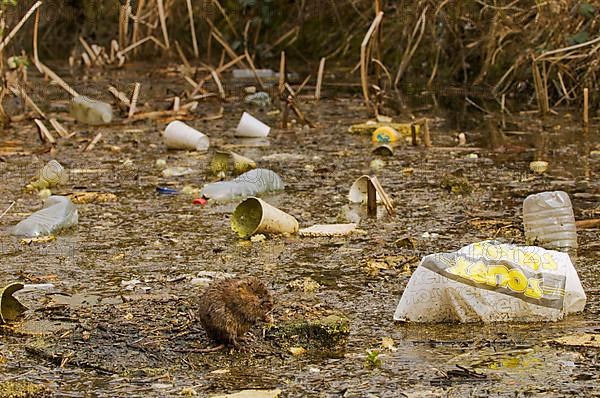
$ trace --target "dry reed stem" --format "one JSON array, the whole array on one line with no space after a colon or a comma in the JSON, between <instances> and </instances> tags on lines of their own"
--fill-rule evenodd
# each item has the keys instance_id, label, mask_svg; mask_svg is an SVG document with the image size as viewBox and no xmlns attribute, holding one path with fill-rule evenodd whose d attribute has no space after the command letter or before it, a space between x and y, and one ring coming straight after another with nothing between
<instances>
[{"instance_id":1,"label":"dry reed stem","mask_svg":"<svg viewBox=\"0 0 600 398\"><path fill-rule=\"evenodd\" d=\"M173 110L174 112L178 112L180 109L180 97L176 96L173 101Z\"/></svg>"},{"instance_id":2,"label":"dry reed stem","mask_svg":"<svg viewBox=\"0 0 600 398\"><path fill-rule=\"evenodd\" d=\"M265 87L260 77L257 72L253 61L250 55L247 50L246 48L244 51L246 60L247 60L249 65L258 84L263 92L265 89Z\"/></svg>"},{"instance_id":3,"label":"dry reed stem","mask_svg":"<svg viewBox=\"0 0 600 398\"><path fill-rule=\"evenodd\" d=\"M129 52L134 49L147 42L148 41L152 41L159 46L164 49L166 49L167 48L163 46L165 45L153 36L151 35L140 40L117 52L117 57L122 57Z\"/></svg>"},{"instance_id":4,"label":"dry reed stem","mask_svg":"<svg viewBox=\"0 0 600 398\"><path fill-rule=\"evenodd\" d=\"M83 152L86 152L92 150L102 137L102 133L100 131L92 140L83 150Z\"/></svg>"},{"instance_id":5,"label":"dry reed stem","mask_svg":"<svg viewBox=\"0 0 600 398\"><path fill-rule=\"evenodd\" d=\"M589 126L589 91L587 87L583 90L584 105L583 106L583 119L584 127L587 129Z\"/></svg>"},{"instance_id":6,"label":"dry reed stem","mask_svg":"<svg viewBox=\"0 0 600 398\"><path fill-rule=\"evenodd\" d=\"M36 14L34 20L33 41L33 51L34 63L38 69L40 69L38 66L39 61L38 48L38 32L39 26L40 12L40 8L36 9Z\"/></svg>"},{"instance_id":7,"label":"dry reed stem","mask_svg":"<svg viewBox=\"0 0 600 398\"><path fill-rule=\"evenodd\" d=\"M186 0L187 7L189 20L190 24L190 33L192 38L192 42L194 54L195 58L199 58L199 52L194 23L193 9L192 5L191 0Z\"/></svg>"},{"instance_id":8,"label":"dry reed stem","mask_svg":"<svg viewBox=\"0 0 600 398\"><path fill-rule=\"evenodd\" d=\"M25 23L31 16L43 3L42 1L37 1L27 12L17 24L4 39L0 43L0 51L1 53L6 46L18 32L22 27Z\"/></svg>"},{"instance_id":9,"label":"dry reed stem","mask_svg":"<svg viewBox=\"0 0 600 398\"><path fill-rule=\"evenodd\" d=\"M371 106L371 102L369 97L368 86L368 71L367 52L367 48L370 40L375 31L381 22L384 14L383 12L380 12L375 18L372 23L367 32L361 44L360 53L360 66L361 82L362 90L365 104L369 109Z\"/></svg>"},{"instance_id":10,"label":"dry reed stem","mask_svg":"<svg viewBox=\"0 0 600 398\"><path fill-rule=\"evenodd\" d=\"M532 67L534 83L538 105L539 111L543 114L548 113L548 109L547 104L545 97L546 93L544 91L543 87L542 78L537 64L534 59L532 62Z\"/></svg>"},{"instance_id":11,"label":"dry reed stem","mask_svg":"<svg viewBox=\"0 0 600 398\"><path fill-rule=\"evenodd\" d=\"M14 206L16 202L14 201L12 201L8 208L6 210L5 209L1 215L0 213L0 218L1 218Z\"/></svg>"},{"instance_id":12,"label":"dry reed stem","mask_svg":"<svg viewBox=\"0 0 600 398\"><path fill-rule=\"evenodd\" d=\"M164 5L163 0L156 0L157 2L158 10L160 21L164 42L166 49L170 49L170 44L169 39L166 22L166 18L164 9Z\"/></svg>"},{"instance_id":13,"label":"dry reed stem","mask_svg":"<svg viewBox=\"0 0 600 398\"><path fill-rule=\"evenodd\" d=\"M54 118L50 118L49 121L52 126L57 133L62 138L68 137L69 134L67 130Z\"/></svg>"},{"instance_id":14,"label":"dry reed stem","mask_svg":"<svg viewBox=\"0 0 600 398\"><path fill-rule=\"evenodd\" d=\"M393 204L391 200L383 188L378 179L375 175L374 176L370 178L370 180L381 199L381 200L385 207L389 215L394 215L395 212Z\"/></svg>"},{"instance_id":15,"label":"dry reed stem","mask_svg":"<svg viewBox=\"0 0 600 398\"><path fill-rule=\"evenodd\" d=\"M113 86L109 86L108 89L109 93L118 101L117 104L121 104L125 107L129 109L131 107L131 103L128 97L122 92Z\"/></svg>"},{"instance_id":16,"label":"dry reed stem","mask_svg":"<svg viewBox=\"0 0 600 398\"><path fill-rule=\"evenodd\" d=\"M137 42L138 41L139 31L139 26L141 15L141 13L145 5L145 0L138 0L136 12L136 15L134 21L132 36L132 40L133 42Z\"/></svg>"},{"instance_id":17,"label":"dry reed stem","mask_svg":"<svg viewBox=\"0 0 600 398\"><path fill-rule=\"evenodd\" d=\"M55 82L72 96L79 96L79 93L67 84L64 80L48 67L39 61L36 66L37 66L41 73L47 75L51 80Z\"/></svg>"},{"instance_id":18,"label":"dry reed stem","mask_svg":"<svg viewBox=\"0 0 600 398\"><path fill-rule=\"evenodd\" d=\"M295 98L299 96L301 92L310 80L312 76L313 75L308 75L301 83L297 89L295 94Z\"/></svg>"},{"instance_id":19,"label":"dry reed stem","mask_svg":"<svg viewBox=\"0 0 600 398\"><path fill-rule=\"evenodd\" d=\"M125 31L125 27L128 23L127 9L125 5L119 7L119 21L118 28L119 26L118 35L118 40L120 47L125 47L126 45L125 39L126 35Z\"/></svg>"},{"instance_id":20,"label":"dry reed stem","mask_svg":"<svg viewBox=\"0 0 600 398\"><path fill-rule=\"evenodd\" d=\"M425 118L423 124L422 122L423 134L423 143L425 147L426 148L430 148L432 147L432 143L430 134L429 125L428 119Z\"/></svg>"},{"instance_id":21,"label":"dry reed stem","mask_svg":"<svg viewBox=\"0 0 600 398\"><path fill-rule=\"evenodd\" d=\"M224 89L222 85L219 77L215 69L211 68L210 72L212 77L214 81L217 86L221 100L226 98L226 95Z\"/></svg>"},{"instance_id":22,"label":"dry reed stem","mask_svg":"<svg viewBox=\"0 0 600 398\"><path fill-rule=\"evenodd\" d=\"M43 111L39 108L35 102L30 98L22 87L16 88L10 85L6 87L17 97L19 97L23 99L26 105L27 105L44 119L46 119L47 118Z\"/></svg>"},{"instance_id":23,"label":"dry reed stem","mask_svg":"<svg viewBox=\"0 0 600 398\"><path fill-rule=\"evenodd\" d=\"M130 107L129 109L128 118L129 118L133 117L134 113L135 113L141 84L138 82L135 83L130 103Z\"/></svg>"},{"instance_id":24,"label":"dry reed stem","mask_svg":"<svg viewBox=\"0 0 600 398\"><path fill-rule=\"evenodd\" d=\"M319 101L321 94L321 89L323 81L323 77L325 66L326 57L322 57L320 61L317 77L317 81L315 91L315 101Z\"/></svg>"},{"instance_id":25,"label":"dry reed stem","mask_svg":"<svg viewBox=\"0 0 600 398\"><path fill-rule=\"evenodd\" d=\"M56 141L42 121L38 119L34 119L34 121L38 128L40 138L43 142L47 142L54 145Z\"/></svg>"},{"instance_id":26,"label":"dry reed stem","mask_svg":"<svg viewBox=\"0 0 600 398\"><path fill-rule=\"evenodd\" d=\"M411 60L419 46L424 34L426 25L426 13L428 9L427 5L423 10L417 22L414 27L410 37L406 48L401 59L398 69L394 82L394 86L397 87L399 82L403 76Z\"/></svg>"},{"instance_id":27,"label":"dry reed stem","mask_svg":"<svg viewBox=\"0 0 600 398\"><path fill-rule=\"evenodd\" d=\"M236 37L240 35L239 34L235 28L226 12L218 0L212 0L212 2L217 8L226 21L226 23L231 31Z\"/></svg>"},{"instance_id":28,"label":"dry reed stem","mask_svg":"<svg viewBox=\"0 0 600 398\"><path fill-rule=\"evenodd\" d=\"M84 52L84 53L81 54L81 57L84 64L87 68L89 68L93 65L92 64L91 60L88 54Z\"/></svg>"},{"instance_id":29,"label":"dry reed stem","mask_svg":"<svg viewBox=\"0 0 600 398\"><path fill-rule=\"evenodd\" d=\"M281 51L280 57L279 78L278 91L280 96L283 95L285 89L286 77L286 58L285 51Z\"/></svg>"},{"instance_id":30,"label":"dry reed stem","mask_svg":"<svg viewBox=\"0 0 600 398\"><path fill-rule=\"evenodd\" d=\"M178 41L176 40L175 39L175 44L176 50L183 64L185 71L193 70L192 69L192 67L187 58L183 52Z\"/></svg>"},{"instance_id":31,"label":"dry reed stem","mask_svg":"<svg viewBox=\"0 0 600 398\"><path fill-rule=\"evenodd\" d=\"M81 36L79 36L79 40L83 47L85 51L88 55L91 63L96 63L97 61L97 57L96 55L85 39Z\"/></svg>"},{"instance_id":32,"label":"dry reed stem","mask_svg":"<svg viewBox=\"0 0 600 398\"><path fill-rule=\"evenodd\" d=\"M215 39L225 50L231 59L237 59L239 58L237 54L235 52L220 35L216 29L215 27L211 34ZM242 68L247 68L246 64L240 61L239 62L239 66Z\"/></svg>"}]
</instances>

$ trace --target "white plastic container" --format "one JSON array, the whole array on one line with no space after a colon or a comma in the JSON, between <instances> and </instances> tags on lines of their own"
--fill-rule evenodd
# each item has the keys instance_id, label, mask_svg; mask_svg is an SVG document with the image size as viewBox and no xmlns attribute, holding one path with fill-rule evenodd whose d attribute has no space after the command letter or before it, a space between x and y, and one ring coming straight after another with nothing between
<instances>
[{"instance_id":1,"label":"white plastic container","mask_svg":"<svg viewBox=\"0 0 600 398\"><path fill-rule=\"evenodd\" d=\"M112 108L110 104L88 98L84 96L77 96L72 99L70 113L78 122L94 125L109 124L112 120Z\"/></svg>"},{"instance_id":2,"label":"white plastic container","mask_svg":"<svg viewBox=\"0 0 600 398\"><path fill-rule=\"evenodd\" d=\"M286 233L291 234L298 232L299 226L298 221L292 216L256 197L250 197L237 206L231 218L231 226L233 231L237 233L240 237L245 238L257 233L278 234Z\"/></svg>"},{"instance_id":3,"label":"white plastic container","mask_svg":"<svg viewBox=\"0 0 600 398\"><path fill-rule=\"evenodd\" d=\"M280 176L271 170L259 168L251 170L230 181L223 181L206 184L200 192L200 195L208 199L219 201L225 201L240 197L245 197L252 196L266 192L280 190L284 190L284 184Z\"/></svg>"},{"instance_id":4,"label":"white plastic container","mask_svg":"<svg viewBox=\"0 0 600 398\"><path fill-rule=\"evenodd\" d=\"M77 207L72 203L70 199L64 196L58 196L54 195L49 197L44 204L42 209L34 213L14 226L11 232L13 235L31 237L44 236L49 235L59 230L70 227L78 223L78 216Z\"/></svg>"},{"instance_id":5,"label":"white plastic container","mask_svg":"<svg viewBox=\"0 0 600 398\"><path fill-rule=\"evenodd\" d=\"M544 192L528 196L523 203L523 217L525 236L527 244L541 246L547 249L554 249L574 254L577 247L577 238L575 221L571 203L568 194L562 191L555 191L553 192Z\"/></svg>"},{"instance_id":6,"label":"white plastic container","mask_svg":"<svg viewBox=\"0 0 600 398\"><path fill-rule=\"evenodd\" d=\"M52 159L41 169L38 172L35 179L30 185L35 188L40 190L53 187L58 185L65 184L68 180L68 176L66 171L62 165L56 160Z\"/></svg>"},{"instance_id":7,"label":"white plastic container","mask_svg":"<svg viewBox=\"0 0 600 398\"><path fill-rule=\"evenodd\" d=\"M163 139L166 146L171 149L181 149L201 151L207 151L209 147L209 140L207 136L193 128L180 121L172 121L165 129L163 135Z\"/></svg>"},{"instance_id":8,"label":"white plastic container","mask_svg":"<svg viewBox=\"0 0 600 398\"><path fill-rule=\"evenodd\" d=\"M235 136L238 137L266 137L270 131L270 127L246 112L244 112L242 116L236 129Z\"/></svg>"}]
</instances>

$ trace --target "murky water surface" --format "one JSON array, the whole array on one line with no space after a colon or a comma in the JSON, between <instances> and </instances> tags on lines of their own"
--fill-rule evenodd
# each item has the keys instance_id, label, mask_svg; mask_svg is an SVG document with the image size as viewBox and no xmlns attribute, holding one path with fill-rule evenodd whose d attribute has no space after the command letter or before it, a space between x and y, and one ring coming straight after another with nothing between
<instances>
[{"instance_id":1,"label":"murky water surface","mask_svg":"<svg viewBox=\"0 0 600 398\"><path fill-rule=\"evenodd\" d=\"M264 242L241 241L231 231L228 220L236 203L195 206L190 195L162 196L155 193L158 186L180 188L188 184L199 187L214 179L209 172L210 154L166 151L159 136L166 123L153 120L94 127L80 125L68 118L66 97L57 88L49 87L42 103L76 136L59 142L55 156L70 172L70 182L56 192L95 191L115 193L117 202L79 204L79 225L47 243L22 244L4 231L0 236L0 282L54 283L55 290L16 294L30 309L21 325L3 330L0 336L0 378L43 383L59 396L175 396L189 386L202 396L248 388L280 388L286 397L507 396L593 396L600 376L598 348L565 347L547 342L556 337L600 330L599 229L580 230L577 268L589 298L585 313L552 324L396 325L391 317L419 257L491 238L522 244L521 203L528 194L546 190L565 190L571 195L577 219L600 218L600 159L597 120L587 137L582 134L575 117L565 114L539 122L535 116L514 114L502 122L472 108L462 109L462 97L444 101L458 104L452 111L433 107L418 115L433 118L431 128L435 147L455 146L456 127L467 132L469 151L402 146L378 172L371 169L370 137L347 133L348 126L366 119L360 98L330 93L318 103L302 101L304 110L320 127L279 129L280 116L268 110L250 110L273 128L267 146L241 147L232 134L243 108L241 94L222 104L224 118L205 122L197 120L218 113L221 105L214 99L203 100L188 122L211 137L211 145L231 148L280 174L287 185L285 192L264 198L297 218L302 226L348 221L347 192L353 180L365 173L376 173L397 207L397 215L369 218L359 211L361 234L338 238L270 237ZM351 336L346 352L333 358L311 354L296 358L262 337L259 325L247 352L200 354L192 351L212 345L194 316L195 303L203 288L190 282L200 271L218 271L241 275L256 275L268 282L276 298L275 320L303 316L324 308L344 312L351 320ZM50 157L30 121L15 124L0 135L0 211L17 202L0 221L4 230L40 207L40 199L23 188ZM142 81L141 112L168 108L166 98L189 88L174 74L127 71L104 76L66 79L84 94L109 100L106 86L113 83L123 89L135 81ZM475 191L462 197L440 188L445 173L466 175ZM166 159L168 166L189 166L195 173L183 177L163 178L155 160ZM322 285L315 294L289 290L287 283L308 276ZM541 157L551 163L546 176L536 176L528 170L529 161ZM372 369L365 366L366 349L380 349L381 365ZM92 151L81 152L98 131L104 135ZM381 339L392 338L397 351L381 348ZM390 265L380 270L367 266L372 259ZM134 290L127 290L122 281L141 280ZM402 237L414 238L415 248L397 242ZM49 84L35 79L33 84L46 89ZM504 136L494 127L504 122ZM421 102L433 103L426 95Z\"/></svg>"}]
</instances>

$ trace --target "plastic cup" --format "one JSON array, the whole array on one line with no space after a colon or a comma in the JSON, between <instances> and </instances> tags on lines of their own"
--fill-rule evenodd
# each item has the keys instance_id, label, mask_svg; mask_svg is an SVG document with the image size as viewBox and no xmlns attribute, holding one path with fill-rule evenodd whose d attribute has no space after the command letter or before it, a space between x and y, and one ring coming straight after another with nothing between
<instances>
[{"instance_id":1,"label":"plastic cup","mask_svg":"<svg viewBox=\"0 0 600 398\"><path fill-rule=\"evenodd\" d=\"M248 113L244 112L242 116L236 129L235 136L240 137L266 137L270 131L270 127L265 124Z\"/></svg>"},{"instance_id":2,"label":"plastic cup","mask_svg":"<svg viewBox=\"0 0 600 398\"><path fill-rule=\"evenodd\" d=\"M163 139L166 146L171 149L182 149L202 151L207 151L209 146L209 140L207 136L193 128L180 121L172 121L165 129L163 135Z\"/></svg>"},{"instance_id":3,"label":"plastic cup","mask_svg":"<svg viewBox=\"0 0 600 398\"><path fill-rule=\"evenodd\" d=\"M393 156L394 152L394 146L386 143L378 143L380 144L376 144L373 146L372 153L373 153L380 156Z\"/></svg>"},{"instance_id":4,"label":"plastic cup","mask_svg":"<svg viewBox=\"0 0 600 398\"><path fill-rule=\"evenodd\" d=\"M230 165L232 166L234 174L238 175L250 170L256 168L256 163L251 159L233 152L216 151L211 161L211 170L214 174L218 174L220 172L226 172L230 169Z\"/></svg>"},{"instance_id":5,"label":"plastic cup","mask_svg":"<svg viewBox=\"0 0 600 398\"><path fill-rule=\"evenodd\" d=\"M355 203L367 203L368 199L368 184L371 183L371 177L367 175L364 175L355 180L350 189L348 198L350 202ZM380 194L376 191L376 201L381 202Z\"/></svg>"},{"instance_id":6,"label":"plastic cup","mask_svg":"<svg viewBox=\"0 0 600 398\"><path fill-rule=\"evenodd\" d=\"M296 233L299 229L299 225L296 219L292 216L256 197L250 197L239 204L236 208L231 219L231 229L241 237L245 238L257 233L278 234L287 233L291 234Z\"/></svg>"}]
</instances>

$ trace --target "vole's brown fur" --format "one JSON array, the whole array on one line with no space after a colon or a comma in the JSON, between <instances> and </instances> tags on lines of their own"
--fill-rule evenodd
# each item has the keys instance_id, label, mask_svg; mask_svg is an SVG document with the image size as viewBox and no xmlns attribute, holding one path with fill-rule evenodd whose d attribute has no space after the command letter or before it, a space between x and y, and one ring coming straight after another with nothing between
<instances>
[{"instance_id":1,"label":"vole's brown fur","mask_svg":"<svg viewBox=\"0 0 600 398\"><path fill-rule=\"evenodd\" d=\"M199 314L200 320L209 337L219 343L227 344L236 347L240 339L257 321L266 317L271 311L273 307L272 296L262 281L255 277L246 277L244 278L231 278L213 282L204 292L199 303Z\"/></svg>"}]
</instances>

